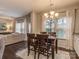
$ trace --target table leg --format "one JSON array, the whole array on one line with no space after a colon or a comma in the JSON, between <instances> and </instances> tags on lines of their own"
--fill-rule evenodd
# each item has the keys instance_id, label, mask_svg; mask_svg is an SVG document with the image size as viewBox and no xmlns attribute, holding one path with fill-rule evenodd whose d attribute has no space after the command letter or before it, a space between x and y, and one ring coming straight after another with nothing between
<instances>
[{"instance_id":1,"label":"table leg","mask_svg":"<svg viewBox=\"0 0 79 59\"><path fill-rule=\"evenodd\" d=\"M58 40L56 40L56 55L58 51Z\"/></svg>"},{"instance_id":2,"label":"table leg","mask_svg":"<svg viewBox=\"0 0 79 59\"><path fill-rule=\"evenodd\" d=\"M52 47L52 59L54 59L54 47Z\"/></svg>"}]
</instances>

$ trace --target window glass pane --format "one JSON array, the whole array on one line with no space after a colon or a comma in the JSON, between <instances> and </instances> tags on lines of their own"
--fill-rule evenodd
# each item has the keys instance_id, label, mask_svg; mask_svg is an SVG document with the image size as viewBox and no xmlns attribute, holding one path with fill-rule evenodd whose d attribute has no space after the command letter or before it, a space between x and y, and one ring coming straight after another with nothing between
<instances>
[{"instance_id":1,"label":"window glass pane","mask_svg":"<svg viewBox=\"0 0 79 59\"><path fill-rule=\"evenodd\" d=\"M23 30L21 30L23 34L25 31L24 26L24 22L22 22L21 25L22 26L21 29Z\"/></svg>"},{"instance_id":2,"label":"window glass pane","mask_svg":"<svg viewBox=\"0 0 79 59\"><path fill-rule=\"evenodd\" d=\"M54 26L54 21L52 20L46 20L45 23L45 28L47 32L51 32L55 30L53 30Z\"/></svg>"},{"instance_id":3,"label":"window glass pane","mask_svg":"<svg viewBox=\"0 0 79 59\"><path fill-rule=\"evenodd\" d=\"M21 33L21 29L19 28L21 28L21 24L20 23L16 23L16 32L17 32Z\"/></svg>"},{"instance_id":4,"label":"window glass pane","mask_svg":"<svg viewBox=\"0 0 79 59\"><path fill-rule=\"evenodd\" d=\"M24 33L25 32L24 23L25 22L17 23L16 21L16 32L20 33Z\"/></svg>"},{"instance_id":5,"label":"window glass pane","mask_svg":"<svg viewBox=\"0 0 79 59\"><path fill-rule=\"evenodd\" d=\"M65 17L63 17L59 19L57 25L57 36L61 38L64 38L65 34L65 30L67 29L66 26L67 25Z\"/></svg>"},{"instance_id":6,"label":"window glass pane","mask_svg":"<svg viewBox=\"0 0 79 59\"><path fill-rule=\"evenodd\" d=\"M57 23L56 28L57 37L64 38L66 35L66 31L68 28L67 23L68 25L67 18L65 17L61 17L63 18L58 19ZM45 24L44 22L45 26L45 30L48 32L51 32L49 31L54 32L54 27L55 29L54 25L55 27L55 20L45 20Z\"/></svg>"}]
</instances>

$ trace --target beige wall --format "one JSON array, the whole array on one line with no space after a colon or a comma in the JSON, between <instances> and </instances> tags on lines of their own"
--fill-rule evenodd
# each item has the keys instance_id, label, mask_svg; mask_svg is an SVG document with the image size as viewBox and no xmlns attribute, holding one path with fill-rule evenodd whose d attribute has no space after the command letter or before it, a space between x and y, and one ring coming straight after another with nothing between
<instances>
[{"instance_id":1,"label":"beige wall","mask_svg":"<svg viewBox=\"0 0 79 59\"><path fill-rule=\"evenodd\" d=\"M79 33L79 9L76 9L75 12L76 12L76 16L75 27L75 33Z\"/></svg>"},{"instance_id":2,"label":"beige wall","mask_svg":"<svg viewBox=\"0 0 79 59\"><path fill-rule=\"evenodd\" d=\"M33 33L37 33L41 32L41 26L42 22L41 24L42 18L41 20L41 15L36 12L33 11L31 14L31 18L32 26L32 31Z\"/></svg>"},{"instance_id":3,"label":"beige wall","mask_svg":"<svg viewBox=\"0 0 79 59\"><path fill-rule=\"evenodd\" d=\"M32 32L35 33L37 32L37 20L36 13L34 12L31 13L31 17L32 27Z\"/></svg>"}]
</instances>

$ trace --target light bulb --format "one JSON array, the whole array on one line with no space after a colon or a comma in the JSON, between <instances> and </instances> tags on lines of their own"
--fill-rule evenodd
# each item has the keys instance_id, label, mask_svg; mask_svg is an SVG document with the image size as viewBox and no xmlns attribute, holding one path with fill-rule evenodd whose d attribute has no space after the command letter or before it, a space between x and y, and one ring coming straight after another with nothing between
<instances>
[{"instance_id":1,"label":"light bulb","mask_svg":"<svg viewBox=\"0 0 79 59\"><path fill-rule=\"evenodd\" d=\"M50 15L54 15L55 11L50 11Z\"/></svg>"},{"instance_id":2,"label":"light bulb","mask_svg":"<svg viewBox=\"0 0 79 59\"><path fill-rule=\"evenodd\" d=\"M44 13L44 16L48 18L48 14L46 13Z\"/></svg>"},{"instance_id":3,"label":"light bulb","mask_svg":"<svg viewBox=\"0 0 79 59\"><path fill-rule=\"evenodd\" d=\"M59 15L59 13L55 13L55 17L58 17Z\"/></svg>"}]
</instances>

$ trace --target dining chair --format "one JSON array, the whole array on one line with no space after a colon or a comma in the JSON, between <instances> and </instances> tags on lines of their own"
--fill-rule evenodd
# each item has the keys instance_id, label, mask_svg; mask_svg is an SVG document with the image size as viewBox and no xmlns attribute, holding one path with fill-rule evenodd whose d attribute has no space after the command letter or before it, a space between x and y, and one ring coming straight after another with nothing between
<instances>
[{"instance_id":1,"label":"dining chair","mask_svg":"<svg viewBox=\"0 0 79 59\"><path fill-rule=\"evenodd\" d=\"M30 53L30 49L32 51L34 51L34 59L36 59L36 51L35 53L37 45L37 44L36 40L37 41L35 38L35 34L31 33L27 33L27 37L28 49L28 57Z\"/></svg>"},{"instance_id":2,"label":"dining chair","mask_svg":"<svg viewBox=\"0 0 79 59\"><path fill-rule=\"evenodd\" d=\"M38 59L39 59L40 55L41 54L48 57L46 58L49 59L49 57L52 53L52 59L54 59L54 46L48 42L48 35L41 34L37 34L38 44ZM51 53L50 54L50 52L51 52Z\"/></svg>"},{"instance_id":3,"label":"dining chair","mask_svg":"<svg viewBox=\"0 0 79 59\"><path fill-rule=\"evenodd\" d=\"M56 37L56 32L48 32L48 34L50 34L52 36Z\"/></svg>"},{"instance_id":4,"label":"dining chair","mask_svg":"<svg viewBox=\"0 0 79 59\"><path fill-rule=\"evenodd\" d=\"M57 37L56 34L56 32L48 32L48 33L50 36ZM55 49L57 54L57 52L58 46L57 48L58 42L57 44L58 40L56 38L55 41L56 39L55 44Z\"/></svg>"},{"instance_id":5,"label":"dining chair","mask_svg":"<svg viewBox=\"0 0 79 59\"><path fill-rule=\"evenodd\" d=\"M40 32L40 34L47 34L47 32Z\"/></svg>"}]
</instances>

